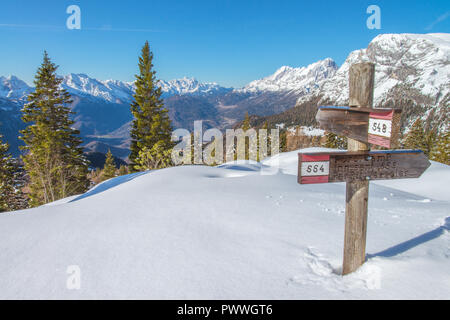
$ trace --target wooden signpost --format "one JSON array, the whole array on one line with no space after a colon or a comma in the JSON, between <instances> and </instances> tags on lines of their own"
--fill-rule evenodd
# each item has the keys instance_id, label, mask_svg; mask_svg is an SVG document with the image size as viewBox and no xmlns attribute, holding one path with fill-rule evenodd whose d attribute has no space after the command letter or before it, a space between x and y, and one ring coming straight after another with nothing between
<instances>
[{"instance_id":1,"label":"wooden signpost","mask_svg":"<svg viewBox=\"0 0 450 320\"><path fill-rule=\"evenodd\" d=\"M349 182L359 180L380 180L399 179L418 178L429 167L430 163L422 151L414 150L394 150L390 151L373 151L322 153L307 153L299 154L299 169L300 173L298 182L301 184L311 184L341 182Z\"/></svg>"},{"instance_id":2,"label":"wooden signpost","mask_svg":"<svg viewBox=\"0 0 450 320\"><path fill-rule=\"evenodd\" d=\"M401 111L400 109L378 109L347 107L319 107L316 119L322 129L333 133L366 143L374 144L388 148L396 148L399 140Z\"/></svg>"},{"instance_id":3,"label":"wooden signpost","mask_svg":"<svg viewBox=\"0 0 450 320\"><path fill-rule=\"evenodd\" d=\"M400 129L401 109L372 109L374 87L375 65L371 63L359 63L351 66L349 74L349 106L331 107L320 107L316 117L321 128L334 134L348 136L348 151L344 152L299 154L298 180L299 184L308 184L342 182L346 182L346 212L343 269L343 275L353 272L365 262L365 255L368 203L369 180L378 180L418 178L431 164L421 150L405 150L369 151L369 143L388 148L395 148L398 144Z\"/></svg>"}]
</instances>

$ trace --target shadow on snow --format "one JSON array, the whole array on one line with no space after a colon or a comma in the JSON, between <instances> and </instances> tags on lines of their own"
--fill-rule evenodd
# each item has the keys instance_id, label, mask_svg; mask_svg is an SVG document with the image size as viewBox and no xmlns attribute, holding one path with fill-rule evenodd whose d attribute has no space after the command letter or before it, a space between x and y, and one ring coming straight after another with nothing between
<instances>
[{"instance_id":1,"label":"shadow on snow","mask_svg":"<svg viewBox=\"0 0 450 320\"><path fill-rule=\"evenodd\" d=\"M450 230L450 217L446 217L444 225L441 226L435 229L421 235L399 244L389 248L377 253L367 255L367 258L380 257L392 257L398 255L407 251L415 247L439 237L446 232Z\"/></svg>"}]
</instances>

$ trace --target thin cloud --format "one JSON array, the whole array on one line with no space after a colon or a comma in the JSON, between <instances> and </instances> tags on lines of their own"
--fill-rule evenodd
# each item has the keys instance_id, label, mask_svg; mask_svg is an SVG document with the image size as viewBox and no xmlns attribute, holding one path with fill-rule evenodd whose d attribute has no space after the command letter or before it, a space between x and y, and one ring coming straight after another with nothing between
<instances>
[{"instance_id":1,"label":"thin cloud","mask_svg":"<svg viewBox=\"0 0 450 320\"><path fill-rule=\"evenodd\" d=\"M450 18L450 11L447 12L440 16L433 22L428 26L424 29L428 31L429 31L433 29L435 25L436 25L441 22L445 21L449 16Z\"/></svg>"},{"instance_id":2,"label":"thin cloud","mask_svg":"<svg viewBox=\"0 0 450 320\"><path fill-rule=\"evenodd\" d=\"M29 28L38 29L36 28L43 29L61 29L65 28L61 26L43 25L33 25L15 24L0 24L0 27L13 28Z\"/></svg>"},{"instance_id":3,"label":"thin cloud","mask_svg":"<svg viewBox=\"0 0 450 320\"><path fill-rule=\"evenodd\" d=\"M110 26L103 26L99 28L93 27L92 28L88 27L86 28L82 27L81 30L96 31L122 32L164 32L164 31L152 29L125 28L114 28ZM64 26L46 25L35 25L13 24L0 24L0 28L15 28L22 29L26 28L35 29L46 29L63 30L68 28Z\"/></svg>"}]
</instances>

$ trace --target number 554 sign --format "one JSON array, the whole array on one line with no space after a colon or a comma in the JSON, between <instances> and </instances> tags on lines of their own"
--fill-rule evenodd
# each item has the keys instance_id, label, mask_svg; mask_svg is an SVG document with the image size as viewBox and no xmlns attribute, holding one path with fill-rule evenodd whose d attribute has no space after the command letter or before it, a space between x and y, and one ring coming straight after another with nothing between
<instances>
[{"instance_id":1,"label":"number 554 sign","mask_svg":"<svg viewBox=\"0 0 450 320\"><path fill-rule=\"evenodd\" d=\"M329 182L330 160L330 155L310 155L304 154L300 156L300 166L299 175L300 179L299 183L304 184L310 184L325 183Z\"/></svg>"}]
</instances>

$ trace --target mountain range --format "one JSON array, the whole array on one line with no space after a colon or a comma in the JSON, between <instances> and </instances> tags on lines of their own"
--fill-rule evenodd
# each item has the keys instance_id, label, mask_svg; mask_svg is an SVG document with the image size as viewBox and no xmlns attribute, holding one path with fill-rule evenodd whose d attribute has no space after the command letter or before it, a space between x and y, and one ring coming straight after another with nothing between
<instances>
[{"instance_id":1,"label":"mountain range","mask_svg":"<svg viewBox=\"0 0 450 320\"><path fill-rule=\"evenodd\" d=\"M349 93L348 80L349 69L352 64L363 62L370 62L375 63L375 79L374 108L402 108L402 132L406 133L413 122L419 117L425 122L428 129L435 129L438 133L449 131L450 93L450 34L384 34L376 37L366 48L351 52L346 60L333 77L328 78L307 95L300 97L294 107L280 114L259 118L259 123L267 121L271 123L283 123L288 126L296 124L309 125L314 125L317 105L348 105L348 97Z\"/></svg>"},{"instance_id":2,"label":"mountain range","mask_svg":"<svg viewBox=\"0 0 450 320\"><path fill-rule=\"evenodd\" d=\"M348 104L348 71L351 64L364 61L370 61L376 64L374 107L403 107L403 127L407 129L410 123L419 116L439 130L448 130L448 118L450 94L450 34L385 34L376 37L365 49L353 51L340 68L330 57L307 66L297 68L283 66L270 76L251 82L242 88L235 89L223 87L216 83L202 83L192 78L186 78L159 82L164 100L174 127L192 130L194 120L204 120L204 126L222 129L232 126L243 118L246 112L256 116L257 122L268 121L272 124L292 124L314 125L314 116L318 104L343 105ZM105 152L109 149L117 156L125 159L128 154L131 115L129 105L133 98L134 83L115 80L97 80L85 74L70 74L63 77L62 87L68 90L73 99L72 108L76 113L75 125L81 132L87 152ZM26 101L26 96L34 89L16 77L0 77L0 131L11 145L11 151L17 155L19 142L16 134L24 125L20 119L20 109Z\"/></svg>"}]
</instances>

